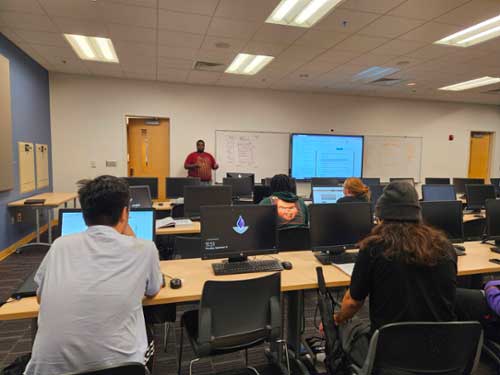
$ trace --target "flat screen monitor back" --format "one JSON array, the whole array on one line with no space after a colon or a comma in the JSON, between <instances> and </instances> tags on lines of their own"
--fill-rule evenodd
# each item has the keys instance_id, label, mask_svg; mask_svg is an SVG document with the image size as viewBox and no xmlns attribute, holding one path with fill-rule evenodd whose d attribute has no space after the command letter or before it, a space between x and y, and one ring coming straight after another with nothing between
<instances>
[{"instance_id":1,"label":"flat screen monitor back","mask_svg":"<svg viewBox=\"0 0 500 375\"><path fill-rule=\"evenodd\" d=\"M216 186L185 186L184 207L184 214L188 217L196 217L200 216L200 207L206 205L230 205L232 202L232 190L231 186L221 185Z\"/></svg>"},{"instance_id":2,"label":"flat screen monitor back","mask_svg":"<svg viewBox=\"0 0 500 375\"><path fill-rule=\"evenodd\" d=\"M227 178L243 178L247 177L251 178L252 181L252 185L255 185L255 175L254 173L250 173L232 172L227 172L226 175Z\"/></svg>"},{"instance_id":3,"label":"flat screen monitor back","mask_svg":"<svg viewBox=\"0 0 500 375\"><path fill-rule=\"evenodd\" d=\"M253 193L253 183L251 177L244 177L240 178L223 178L223 185L229 185L232 187L232 191L233 197L251 197Z\"/></svg>"},{"instance_id":4,"label":"flat screen monitor back","mask_svg":"<svg viewBox=\"0 0 500 375\"><path fill-rule=\"evenodd\" d=\"M500 200L492 199L487 200L485 205L486 209L486 234L488 239L497 241L500 240Z\"/></svg>"},{"instance_id":5,"label":"flat screen monitor back","mask_svg":"<svg viewBox=\"0 0 500 375\"><path fill-rule=\"evenodd\" d=\"M465 194L466 192L465 185L470 184L484 184L484 179L478 178L479 179L471 178L453 178L453 185L455 186L455 190L457 194Z\"/></svg>"},{"instance_id":6,"label":"flat screen monitor back","mask_svg":"<svg viewBox=\"0 0 500 375\"><path fill-rule=\"evenodd\" d=\"M453 200L455 201L425 201L421 202L422 216L424 223L442 231L443 231L452 242L463 242L464 238L462 204L460 201Z\"/></svg>"},{"instance_id":7,"label":"flat screen monitor back","mask_svg":"<svg viewBox=\"0 0 500 375\"><path fill-rule=\"evenodd\" d=\"M455 189L453 185L422 185L422 196L424 201L456 201L456 196Z\"/></svg>"},{"instance_id":8,"label":"flat screen monitor back","mask_svg":"<svg viewBox=\"0 0 500 375\"><path fill-rule=\"evenodd\" d=\"M184 186L200 186L200 178L186 177L166 177L166 194L167 198L171 198L172 199L184 197Z\"/></svg>"},{"instance_id":9,"label":"flat screen monitor back","mask_svg":"<svg viewBox=\"0 0 500 375\"><path fill-rule=\"evenodd\" d=\"M441 185L449 185L450 183L450 178L425 178L425 184L430 185L434 184Z\"/></svg>"},{"instance_id":10,"label":"flat screen monitor back","mask_svg":"<svg viewBox=\"0 0 500 375\"><path fill-rule=\"evenodd\" d=\"M467 207L472 210L480 210L485 208L485 201L488 199L496 199L496 193L494 185L475 184L466 184L466 193Z\"/></svg>"}]
</instances>

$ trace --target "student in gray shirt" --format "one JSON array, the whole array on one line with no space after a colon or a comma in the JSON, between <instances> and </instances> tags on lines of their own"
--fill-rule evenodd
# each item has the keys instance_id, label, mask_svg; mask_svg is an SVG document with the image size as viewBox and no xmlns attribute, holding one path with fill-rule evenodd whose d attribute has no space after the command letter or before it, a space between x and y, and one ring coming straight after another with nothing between
<instances>
[{"instance_id":1,"label":"student in gray shirt","mask_svg":"<svg viewBox=\"0 0 500 375\"><path fill-rule=\"evenodd\" d=\"M38 331L34 342L31 359L25 371L26 375L55 375L129 362L144 362L147 340L142 304L142 298L155 296L165 284L160 268L158 251L154 243L136 238L128 223L129 188L125 180L111 176L100 176L93 180L82 182L78 192L84 218L88 228L85 232L61 237L54 242L39 268L34 281L38 284L37 296L40 306L38 321Z\"/></svg>"}]
</instances>

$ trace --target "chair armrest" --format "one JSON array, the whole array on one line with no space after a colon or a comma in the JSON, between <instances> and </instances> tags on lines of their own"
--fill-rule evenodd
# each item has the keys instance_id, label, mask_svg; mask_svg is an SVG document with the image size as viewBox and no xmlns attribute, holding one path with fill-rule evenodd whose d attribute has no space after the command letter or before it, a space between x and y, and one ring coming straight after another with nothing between
<instances>
[{"instance_id":1,"label":"chair armrest","mask_svg":"<svg viewBox=\"0 0 500 375\"><path fill-rule=\"evenodd\" d=\"M209 342L213 340L212 333L212 316L211 309L207 308L200 308L199 313L198 337L198 342L202 345Z\"/></svg>"},{"instance_id":2,"label":"chair armrest","mask_svg":"<svg viewBox=\"0 0 500 375\"><path fill-rule=\"evenodd\" d=\"M271 297L270 302L270 325L271 323L270 332L270 338L274 340L281 337L281 318L282 320L281 311L281 304L279 298L275 297Z\"/></svg>"}]
</instances>

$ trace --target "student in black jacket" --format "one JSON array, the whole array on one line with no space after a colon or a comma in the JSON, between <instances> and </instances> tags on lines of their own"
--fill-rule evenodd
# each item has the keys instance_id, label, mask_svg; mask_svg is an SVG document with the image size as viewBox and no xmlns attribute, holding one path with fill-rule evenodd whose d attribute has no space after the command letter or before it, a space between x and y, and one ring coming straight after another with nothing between
<instances>
[{"instance_id":1,"label":"student in black jacket","mask_svg":"<svg viewBox=\"0 0 500 375\"><path fill-rule=\"evenodd\" d=\"M344 183L344 197L338 199L337 203L356 202L370 202L370 192L369 188L365 185L363 183L360 179L356 178L347 178Z\"/></svg>"}]
</instances>

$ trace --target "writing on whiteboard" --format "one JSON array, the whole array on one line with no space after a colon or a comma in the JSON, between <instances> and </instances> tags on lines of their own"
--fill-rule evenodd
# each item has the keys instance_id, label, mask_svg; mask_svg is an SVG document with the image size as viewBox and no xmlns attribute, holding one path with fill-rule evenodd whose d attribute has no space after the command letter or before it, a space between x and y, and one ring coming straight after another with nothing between
<instances>
[{"instance_id":1,"label":"writing on whiteboard","mask_svg":"<svg viewBox=\"0 0 500 375\"><path fill-rule=\"evenodd\" d=\"M224 138L225 145L224 149L225 153L225 160L236 166L249 167L256 166L256 143L258 140L259 136L253 135L232 135Z\"/></svg>"}]
</instances>

